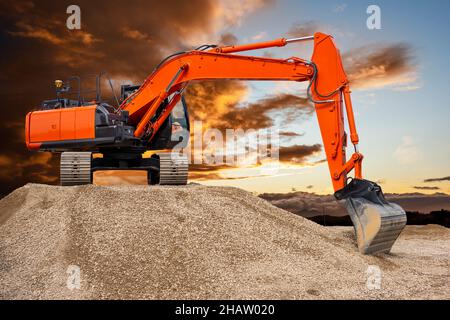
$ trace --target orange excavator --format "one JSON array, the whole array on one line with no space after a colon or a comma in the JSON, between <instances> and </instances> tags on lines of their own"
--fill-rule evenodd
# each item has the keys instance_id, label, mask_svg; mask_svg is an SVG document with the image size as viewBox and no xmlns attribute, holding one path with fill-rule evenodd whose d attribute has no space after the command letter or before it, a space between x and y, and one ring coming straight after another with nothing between
<instances>
[{"instance_id":1,"label":"orange excavator","mask_svg":"<svg viewBox=\"0 0 450 320\"><path fill-rule=\"evenodd\" d=\"M387 202L379 185L362 177L362 164L363 156L358 150L359 137L357 133L350 94L349 81L344 71L339 51L330 35L316 33L312 36L290 39L282 38L266 42L232 46L203 45L191 51L179 52L166 57L141 85L122 85L117 108L102 101L99 93L101 89L97 78L97 98L87 103L78 93L77 99L62 98L70 89L70 82L80 78L73 78L64 82L60 80L55 81L57 99L44 101L40 109L26 114L26 142L28 149L61 153L60 172L61 185L92 184L94 170L147 170L149 184L163 184L182 185L187 183L188 167L187 157L168 153L156 153L149 158L142 155L149 150L168 150L187 145L189 135L173 137L173 125L180 126L189 132L189 119L183 93L187 85L194 80L229 79L309 82L307 93L309 100L314 103L336 199L343 201L354 225L359 251L365 254L389 251L406 224L406 214L400 206ZM239 52L282 46L301 41L314 41L314 49L311 61L295 57L280 59L235 54ZM346 160L347 134L344 129L344 107L354 153ZM347 177L353 169L354 178ZM93 153L101 154L101 157L93 157Z\"/></svg>"}]
</instances>

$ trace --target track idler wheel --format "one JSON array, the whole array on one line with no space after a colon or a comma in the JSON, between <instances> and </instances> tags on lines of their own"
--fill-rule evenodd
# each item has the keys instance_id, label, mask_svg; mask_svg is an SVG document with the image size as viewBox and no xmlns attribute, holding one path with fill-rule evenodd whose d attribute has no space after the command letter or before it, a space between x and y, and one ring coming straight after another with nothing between
<instances>
[{"instance_id":1,"label":"track idler wheel","mask_svg":"<svg viewBox=\"0 0 450 320\"><path fill-rule=\"evenodd\" d=\"M339 200L345 199L345 206L353 223L356 235L359 251L364 254L371 254L385 252L389 252L406 224L406 213L399 205L386 201L380 186L373 182L361 179L353 179L347 186L335 193L335 197Z\"/></svg>"}]
</instances>

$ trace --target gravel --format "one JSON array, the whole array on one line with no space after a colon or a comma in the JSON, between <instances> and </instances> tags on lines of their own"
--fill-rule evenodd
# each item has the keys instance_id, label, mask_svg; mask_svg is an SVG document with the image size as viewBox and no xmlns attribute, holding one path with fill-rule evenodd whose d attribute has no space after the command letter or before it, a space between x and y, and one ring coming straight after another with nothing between
<instances>
[{"instance_id":1,"label":"gravel","mask_svg":"<svg viewBox=\"0 0 450 320\"><path fill-rule=\"evenodd\" d=\"M156 186L92 186L64 187L28 184L0 200L0 299L381 299L450 299L450 230L439 226L407 227L389 255L365 256L358 254L352 229L343 227L323 227L301 217L275 207L252 194L236 188L190 185L182 187ZM373 265L381 271L381 282L377 282ZM80 270L78 278L69 272ZM67 281L80 279L79 285Z\"/></svg>"}]
</instances>

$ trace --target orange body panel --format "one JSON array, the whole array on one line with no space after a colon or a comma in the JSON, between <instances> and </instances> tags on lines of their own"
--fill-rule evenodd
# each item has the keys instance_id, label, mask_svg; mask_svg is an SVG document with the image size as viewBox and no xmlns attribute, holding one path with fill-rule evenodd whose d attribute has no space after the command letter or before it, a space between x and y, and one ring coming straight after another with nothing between
<instances>
[{"instance_id":1,"label":"orange body panel","mask_svg":"<svg viewBox=\"0 0 450 320\"><path fill-rule=\"evenodd\" d=\"M75 117L75 139L79 140L80 139L84 139L95 138L95 116L96 106L91 107L76 108Z\"/></svg>"},{"instance_id":2,"label":"orange body panel","mask_svg":"<svg viewBox=\"0 0 450 320\"><path fill-rule=\"evenodd\" d=\"M42 142L68 140L89 139L95 138L95 114L96 106L88 106L86 107L80 107L38 111L31 112L27 115L26 126L26 134L27 144L30 149L35 149L37 144Z\"/></svg>"}]
</instances>

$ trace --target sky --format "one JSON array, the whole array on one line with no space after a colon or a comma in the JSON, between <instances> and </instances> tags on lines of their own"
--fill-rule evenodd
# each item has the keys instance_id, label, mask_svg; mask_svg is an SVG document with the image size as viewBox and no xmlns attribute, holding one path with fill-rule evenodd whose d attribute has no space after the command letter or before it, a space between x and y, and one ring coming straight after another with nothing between
<instances>
[{"instance_id":1,"label":"sky","mask_svg":"<svg viewBox=\"0 0 450 320\"><path fill-rule=\"evenodd\" d=\"M23 123L25 114L53 95L53 79L107 70L115 82L142 82L161 59L172 52L189 49L204 43L235 44L299 36L318 31L333 35L342 55L345 69L351 81L353 105L360 138L360 151L364 154L363 173L366 178L381 183L385 192L396 193L450 193L449 116L448 99L445 94L450 88L450 44L448 40L450 3L446 1L301 1L272 0L214 1L210 0L178 1L131 1L125 5L120 1L98 1L55 2L45 1L0 1L1 44L0 77L3 115L1 122L0 184L2 195L27 182L57 183L57 157L47 153L33 153L26 150L23 141ZM256 129L272 128L290 134L282 136L280 151L280 169L275 173L262 167L234 168L192 166L191 180L204 184L236 186L254 192L288 192L294 190L327 194L333 192L321 142L320 132L313 110L305 99L305 84L278 82L243 82L231 81L194 83L187 89L186 96L192 120L203 120L208 127ZM250 54L282 58L295 56L309 60L312 52L312 44L300 43L281 48L258 50ZM98 183L139 183L145 180L142 173L117 174L106 173L98 176ZM70 31L65 28L66 9L69 4L79 4L82 15L82 30ZM369 30L366 25L368 6L376 4L381 9L381 30Z\"/></svg>"}]
</instances>

